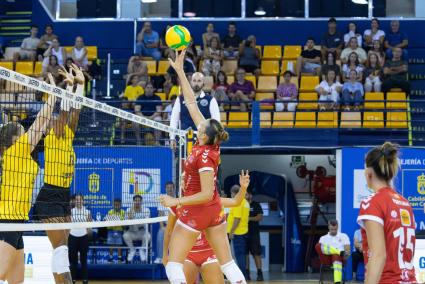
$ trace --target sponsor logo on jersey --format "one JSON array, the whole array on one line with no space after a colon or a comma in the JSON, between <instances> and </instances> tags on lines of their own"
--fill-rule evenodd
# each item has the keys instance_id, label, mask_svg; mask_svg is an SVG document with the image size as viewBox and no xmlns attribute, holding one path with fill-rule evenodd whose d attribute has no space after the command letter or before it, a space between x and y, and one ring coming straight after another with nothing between
<instances>
[{"instance_id":1,"label":"sponsor logo on jersey","mask_svg":"<svg viewBox=\"0 0 425 284\"><path fill-rule=\"evenodd\" d=\"M204 107L208 105L208 100L204 99L203 98L200 102L200 105Z\"/></svg>"},{"instance_id":2,"label":"sponsor logo on jersey","mask_svg":"<svg viewBox=\"0 0 425 284\"><path fill-rule=\"evenodd\" d=\"M408 211L405 209L400 209L400 213L401 221L402 226L411 226L411 219L409 211Z\"/></svg>"},{"instance_id":3,"label":"sponsor logo on jersey","mask_svg":"<svg viewBox=\"0 0 425 284\"><path fill-rule=\"evenodd\" d=\"M425 173L423 173L417 177L417 190L419 194L424 195L425 195Z\"/></svg>"}]
</instances>

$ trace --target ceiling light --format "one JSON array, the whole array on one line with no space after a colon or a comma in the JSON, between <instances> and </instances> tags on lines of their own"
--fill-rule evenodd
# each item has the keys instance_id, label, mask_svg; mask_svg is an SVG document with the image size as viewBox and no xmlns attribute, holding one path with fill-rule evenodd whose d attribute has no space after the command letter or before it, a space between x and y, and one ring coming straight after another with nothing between
<instances>
[{"instance_id":1,"label":"ceiling light","mask_svg":"<svg viewBox=\"0 0 425 284\"><path fill-rule=\"evenodd\" d=\"M193 12L187 11L189 12L184 12L183 16L184 15L186 17L194 17L197 15L195 14L197 13Z\"/></svg>"},{"instance_id":2,"label":"ceiling light","mask_svg":"<svg viewBox=\"0 0 425 284\"><path fill-rule=\"evenodd\" d=\"M141 0L142 3L155 3L158 1L156 0Z\"/></svg>"},{"instance_id":3,"label":"ceiling light","mask_svg":"<svg viewBox=\"0 0 425 284\"><path fill-rule=\"evenodd\" d=\"M368 3L368 1L366 0L352 0L352 2L356 4L367 5Z\"/></svg>"},{"instance_id":4,"label":"ceiling light","mask_svg":"<svg viewBox=\"0 0 425 284\"><path fill-rule=\"evenodd\" d=\"M262 16L266 15L266 13L264 9L262 8L264 7L259 7L255 10L254 14L258 16Z\"/></svg>"}]
</instances>

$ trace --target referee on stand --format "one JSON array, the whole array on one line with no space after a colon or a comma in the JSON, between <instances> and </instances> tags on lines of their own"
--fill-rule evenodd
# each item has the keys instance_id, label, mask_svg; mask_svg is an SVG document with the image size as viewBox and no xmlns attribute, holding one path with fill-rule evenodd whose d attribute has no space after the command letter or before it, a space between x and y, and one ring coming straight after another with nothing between
<instances>
[{"instance_id":1,"label":"referee on stand","mask_svg":"<svg viewBox=\"0 0 425 284\"><path fill-rule=\"evenodd\" d=\"M220 112L218 104L215 98L209 94L207 94L203 91L204 83L204 76L201 72L197 72L192 75L190 80L192 88L195 94L196 100L199 108L201 112L206 119L212 118L220 122ZM197 128L192 119L186 106L183 95L180 95L176 100L171 113L170 126L174 128L177 128L185 130L189 128L196 130ZM170 144L174 151L177 146L174 134L170 134Z\"/></svg>"}]
</instances>

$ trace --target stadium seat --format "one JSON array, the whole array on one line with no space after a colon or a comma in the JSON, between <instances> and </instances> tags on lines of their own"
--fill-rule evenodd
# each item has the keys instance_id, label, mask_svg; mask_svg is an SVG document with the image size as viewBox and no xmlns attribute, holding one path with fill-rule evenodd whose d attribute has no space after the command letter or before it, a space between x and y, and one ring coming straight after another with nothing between
<instances>
[{"instance_id":1,"label":"stadium seat","mask_svg":"<svg viewBox=\"0 0 425 284\"><path fill-rule=\"evenodd\" d=\"M316 126L316 112L302 112L298 111L297 113L296 111L295 127L298 128L315 128Z\"/></svg>"},{"instance_id":2,"label":"stadium seat","mask_svg":"<svg viewBox=\"0 0 425 284\"><path fill-rule=\"evenodd\" d=\"M299 91L302 92L314 92L317 85L319 85L319 77L315 76L302 76L301 79L300 87Z\"/></svg>"},{"instance_id":3,"label":"stadium seat","mask_svg":"<svg viewBox=\"0 0 425 284\"><path fill-rule=\"evenodd\" d=\"M260 76L258 80L257 92L258 91L269 91L275 92L277 88L277 77L275 76Z\"/></svg>"},{"instance_id":4,"label":"stadium seat","mask_svg":"<svg viewBox=\"0 0 425 284\"><path fill-rule=\"evenodd\" d=\"M148 71L148 75L152 75L156 74L157 62L153 60L145 60L147 61L143 61L146 63Z\"/></svg>"},{"instance_id":5,"label":"stadium seat","mask_svg":"<svg viewBox=\"0 0 425 284\"><path fill-rule=\"evenodd\" d=\"M2 67L10 70L14 70L13 67L13 62L1 61L0 62L0 66Z\"/></svg>"},{"instance_id":6,"label":"stadium seat","mask_svg":"<svg viewBox=\"0 0 425 284\"><path fill-rule=\"evenodd\" d=\"M238 66L238 64L237 60L224 60L223 63L221 70L228 75L234 75L235 72Z\"/></svg>"},{"instance_id":7,"label":"stadium seat","mask_svg":"<svg viewBox=\"0 0 425 284\"><path fill-rule=\"evenodd\" d=\"M279 61L262 60L261 65L261 74L264 75L279 75Z\"/></svg>"},{"instance_id":8,"label":"stadium seat","mask_svg":"<svg viewBox=\"0 0 425 284\"><path fill-rule=\"evenodd\" d=\"M94 60L98 58L98 51L97 46L86 46L87 52L88 61L89 60Z\"/></svg>"},{"instance_id":9,"label":"stadium seat","mask_svg":"<svg viewBox=\"0 0 425 284\"><path fill-rule=\"evenodd\" d=\"M296 69L296 60L284 60L282 61L281 70L281 74L288 70L294 73L295 73Z\"/></svg>"},{"instance_id":10,"label":"stadium seat","mask_svg":"<svg viewBox=\"0 0 425 284\"><path fill-rule=\"evenodd\" d=\"M256 93L255 100L261 102L260 104L260 108L263 110L273 110L274 108L274 93Z\"/></svg>"},{"instance_id":11,"label":"stadium seat","mask_svg":"<svg viewBox=\"0 0 425 284\"><path fill-rule=\"evenodd\" d=\"M280 60L282 57L282 47L279 45L265 45L264 47L262 59L275 59Z\"/></svg>"},{"instance_id":12,"label":"stadium seat","mask_svg":"<svg viewBox=\"0 0 425 284\"><path fill-rule=\"evenodd\" d=\"M391 112L387 112L387 120L386 127L389 128L407 128L408 126L408 122L407 113L405 112L397 112L389 111Z\"/></svg>"},{"instance_id":13,"label":"stadium seat","mask_svg":"<svg viewBox=\"0 0 425 284\"><path fill-rule=\"evenodd\" d=\"M158 64L158 67L157 74L162 75L166 74L167 71L170 65L168 60L160 60Z\"/></svg>"},{"instance_id":14,"label":"stadium seat","mask_svg":"<svg viewBox=\"0 0 425 284\"><path fill-rule=\"evenodd\" d=\"M340 127L343 128L357 128L361 127L362 122L361 119L361 113L359 112L341 112L341 116Z\"/></svg>"},{"instance_id":15,"label":"stadium seat","mask_svg":"<svg viewBox=\"0 0 425 284\"><path fill-rule=\"evenodd\" d=\"M227 82L229 85L232 84L235 80L235 79L234 75L228 75L227 78Z\"/></svg>"},{"instance_id":16,"label":"stadium seat","mask_svg":"<svg viewBox=\"0 0 425 284\"><path fill-rule=\"evenodd\" d=\"M318 94L316 93L300 93L299 96L299 102L297 108L301 110L316 110L318 107L318 101L317 103L318 98ZM308 102L302 102L304 101L310 101Z\"/></svg>"},{"instance_id":17,"label":"stadium seat","mask_svg":"<svg viewBox=\"0 0 425 284\"><path fill-rule=\"evenodd\" d=\"M272 127L275 128L293 128L294 112L275 112L273 118L273 123Z\"/></svg>"},{"instance_id":18,"label":"stadium seat","mask_svg":"<svg viewBox=\"0 0 425 284\"><path fill-rule=\"evenodd\" d=\"M253 75L247 75L246 74L245 79L252 82L254 86L255 90L257 88L256 79L257 78Z\"/></svg>"},{"instance_id":19,"label":"stadium seat","mask_svg":"<svg viewBox=\"0 0 425 284\"><path fill-rule=\"evenodd\" d=\"M230 112L229 115L228 122L228 126L226 127L233 128L247 128L250 126L249 119L249 113L247 112Z\"/></svg>"},{"instance_id":20,"label":"stadium seat","mask_svg":"<svg viewBox=\"0 0 425 284\"><path fill-rule=\"evenodd\" d=\"M300 56L302 49L303 48L299 45L286 45L285 47L284 45L283 59L288 60L292 60L296 59Z\"/></svg>"},{"instance_id":21,"label":"stadium seat","mask_svg":"<svg viewBox=\"0 0 425 284\"><path fill-rule=\"evenodd\" d=\"M72 52L73 46L63 46L64 49L67 56L71 56Z\"/></svg>"},{"instance_id":22,"label":"stadium seat","mask_svg":"<svg viewBox=\"0 0 425 284\"><path fill-rule=\"evenodd\" d=\"M38 61L36 63L35 61L34 71L34 75L39 76L42 74L42 62Z\"/></svg>"},{"instance_id":23,"label":"stadium seat","mask_svg":"<svg viewBox=\"0 0 425 284\"><path fill-rule=\"evenodd\" d=\"M263 128L270 128L272 124L272 117L271 112L260 112L260 127Z\"/></svg>"},{"instance_id":24,"label":"stadium seat","mask_svg":"<svg viewBox=\"0 0 425 284\"><path fill-rule=\"evenodd\" d=\"M365 99L364 108L367 109L385 109L384 97L384 93L380 92L369 92L365 94ZM372 102L375 101L377 102Z\"/></svg>"},{"instance_id":25,"label":"stadium seat","mask_svg":"<svg viewBox=\"0 0 425 284\"><path fill-rule=\"evenodd\" d=\"M166 101L167 100L167 96L166 93L156 93L156 95L158 95L161 99L161 101Z\"/></svg>"},{"instance_id":26,"label":"stadium seat","mask_svg":"<svg viewBox=\"0 0 425 284\"><path fill-rule=\"evenodd\" d=\"M227 113L225 112L220 112L220 119L223 126L227 127Z\"/></svg>"},{"instance_id":27,"label":"stadium seat","mask_svg":"<svg viewBox=\"0 0 425 284\"><path fill-rule=\"evenodd\" d=\"M204 88L202 88L206 91L211 91L213 87L214 83L214 78L211 76L205 76L204 79Z\"/></svg>"},{"instance_id":28,"label":"stadium seat","mask_svg":"<svg viewBox=\"0 0 425 284\"><path fill-rule=\"evenodd\" d=\"M318 112L317 125L318 128L334 128L338 127L338 112L332 112L325 111L321 112Z\"/></svg>"},{"instance_id":29,"label":"stadium seat","mask_svg":"<svg viewBox=\"0 0 425 284\"><path fill-rule=\"evenodd\" d=\"M384 128L384 113L382 112L364 112L363 115L363 127L366 128Z\"/></svg>"},{"instance_id":30,"label":"stadium seat","mask_svg":"<svg viewBox=\"0 0 425 284\"><path fill-rule=\"evenodd\" d=\"M387 100L386 108L389 109L398 109L403 110L407 109L407 103L405 102L401 102L406 100L406 94L403 92L389 92L388 91L386 100Z\"/></svg>"},{"instance_id":31,"label":"stadium seat","mask_svg":"<svg viewBox=\"0 0 425 284\"><path fill-rule=\"evenodd\" d=\"M23 61L21 62L16 62L15 71L25 75L33 75L34 73L34 63L29 61Z\"/></svg>"}]
</instances>

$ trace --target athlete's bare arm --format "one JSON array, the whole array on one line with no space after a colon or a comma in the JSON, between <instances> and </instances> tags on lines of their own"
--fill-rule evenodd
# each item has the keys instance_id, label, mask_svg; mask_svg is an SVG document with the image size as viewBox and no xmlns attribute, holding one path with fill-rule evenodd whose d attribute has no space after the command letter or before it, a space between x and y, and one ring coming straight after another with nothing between
<instances>
[{"instance_id":1,"label":"athlete's bare arm","mask_svg":"<svg viewBox=\"0 0 425 284\"><path fill-rule=\"evenodd\" d=\"M249 171L247 169L246 171L242 170L240 175L239 176L240 189L236 196L232 198L221 198L221 202L224 208L225 207L235 207L240 205L242 201L245 197L247 189L249 185L250 181Z\"/></svg>"},{"instance_id":2,"label":"athlete's bare arm","mask_svg":"<svg viewBox=\"0 0 425 284\"><path fill-rule=\"evenodd\" d=\"M371 252L367 266L367 272L365 282L365 284L371 284L378 283L381 277L386 261L386 255L385 238L383 226L377 222L368 220L364 220L364 224L367 236L368 244Z\"/></svg>"}]
</instances>

